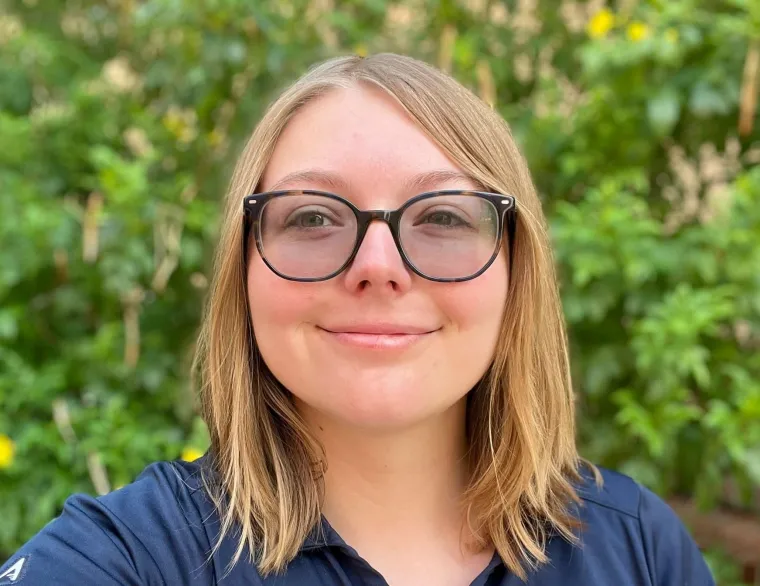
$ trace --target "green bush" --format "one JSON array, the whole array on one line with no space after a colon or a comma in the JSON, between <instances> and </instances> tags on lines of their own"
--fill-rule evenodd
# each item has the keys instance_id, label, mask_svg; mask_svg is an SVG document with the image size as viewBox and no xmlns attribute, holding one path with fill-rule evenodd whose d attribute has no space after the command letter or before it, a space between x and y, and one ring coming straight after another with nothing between
<instances>
[{"instance_id":1,"label":"green bush","mask_svg":"<svg viewBox=\"0 0 760 586\"><path fill-rule=\"evenodd\" d=\"M450 71L505 115L527 156L552 226L570 335L580 410L580 439L585 457L629 473L664 495L692 495L705 507L718 506L727 478L738 487L745 507L760 484L760 131L752 99L759 92L760 4L751 0L622 2L604 8L602 2L459 0L282 0L277 2L148 0L8 1L0 8L0 517L0 552L10 553L55 515L66 496L75 491L103 492L130 481L149 461L193 456L206 447L205 430L196 413L187 369L207 282L221 196L237 152L270 98L314 62L336 54L394 51L412 54Z\"/></svg>"}]
</instances>

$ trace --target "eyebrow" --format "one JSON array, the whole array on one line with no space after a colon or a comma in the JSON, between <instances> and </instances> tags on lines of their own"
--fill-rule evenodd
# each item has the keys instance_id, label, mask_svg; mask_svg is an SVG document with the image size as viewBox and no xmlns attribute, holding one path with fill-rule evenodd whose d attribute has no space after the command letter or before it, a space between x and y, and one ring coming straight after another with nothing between
<instances>
[{"instance_id":1,"label":"eyebrow","mask_svg":"<svg viewBox=\"0 0 760 586\"><path fill-rule=\"evenodd\" d=\"M458 182L462 182L470 184L474 189L485 191L485 186L471 176L459 171L447 170L434 170L416 175L404 182L404 187L407 191L414 192L420 192L432 189L443 183Z\"/></svg>"},{"instance_id":2,"label":"eyebrow","mask_svg":"<svg viewBox=\"0 0 760 586\"><path fill-rule=\"evenodd\" d=\"M469 183L476 190L486 190L485 186L471 176L459 171L441 169L421 173L408 178L402 185L403 191L417 193L431 190L444 183L449 183L457 181ZM337 191L348 192L352 191L350 183L337 173L321 169L309 169L288 174L275 183L268 191L274 191L283 189L293 184L304 183L315 183L324 188Z\"/></svg>"},{"instance_id":3,"label":"eyebrow","mask_svg":"<svg viewBox=\"0 0 760 586\"><path fill-rule=\"evenodd\" d=\"M268 191L273 191L280 190L293 184L304 183L315 183L322 187L338 191L350 191L350 185L339 175L330 171L318 169L308 169L310 170L299 171L288 174L275 183Z\"/></svg>"}]
</instances>

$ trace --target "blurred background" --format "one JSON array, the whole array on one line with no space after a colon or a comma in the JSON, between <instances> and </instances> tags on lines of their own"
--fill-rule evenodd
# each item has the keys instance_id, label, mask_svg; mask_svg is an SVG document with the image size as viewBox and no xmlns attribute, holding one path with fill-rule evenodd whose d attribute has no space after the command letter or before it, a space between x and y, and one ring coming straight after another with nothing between
<instances>
[{"instance_id":1,"label":"blurred background","mask_svg":"<svg viewBox=\"0 0 760 586\"><path fill-rule=\"evenodd\" d=\"M508 119L530 165L551 224L570 335L583 456L631 475L669 500L695 534L721 584L760 584L760 119L757 106L760 81L760 3L756 0L630 0L617 2L558 0L0 0L0 563L58 513L65 498L74 491L101 495L129 482L152 460L199 457L208 441L189 377L189 361L208 283L221 201L237 153L270 99L314 62L337 54L407 53L449 71Z\"/></svg>"}]
</instances>

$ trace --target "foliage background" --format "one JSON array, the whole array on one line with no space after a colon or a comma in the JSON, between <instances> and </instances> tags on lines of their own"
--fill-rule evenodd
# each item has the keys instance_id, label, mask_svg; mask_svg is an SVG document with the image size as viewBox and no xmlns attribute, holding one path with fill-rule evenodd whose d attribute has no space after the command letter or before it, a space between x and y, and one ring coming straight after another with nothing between
<instances>
[{"instance_id":1,"label":"foliage background","mask_svg":"<svg viewBox=\"0 0 760 586\"><path fill-rule=\"evenodd\" d=\"M760 42L760 3L750 0L561 1L557 0L277 0L183 0L6 0L0 3L0 522L0 560L55 516L71 492L103 493L128 482L151 460L196 457L207 443L187 374L217 227L218 204L238 150L270 98L314 62L336 54L393 51L412 54L448 70L505 115L526 154L552 226L571 341L581 415L580 439L585 457L630 474L665 496L684 495L711 509L729 503L757 511L760 462L760 132L756 111ZM711 553L710 560L726 584L732 579L732 569Z\"/></svg>"}]
</instances>

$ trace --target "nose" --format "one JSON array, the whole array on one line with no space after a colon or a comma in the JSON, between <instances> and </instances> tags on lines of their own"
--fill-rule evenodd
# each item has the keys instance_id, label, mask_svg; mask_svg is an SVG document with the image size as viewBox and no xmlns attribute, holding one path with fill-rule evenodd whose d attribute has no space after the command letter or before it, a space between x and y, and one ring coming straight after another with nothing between
<instances>
[{"instance_id":1,"label":"nose","mask_svg":"<svg viewBox=\"0 0 760 586\"><path fill-rule=\"evenodd\" d=\"M360 247L356 255L344 274L344 284L349 291L353 293L365 291L371 291L379 293L402 293L409 290L412 280L411 272L405 264L393 238L390 228L384 221L373 221L368 228Z\"/></svg>"}]
</instances>

